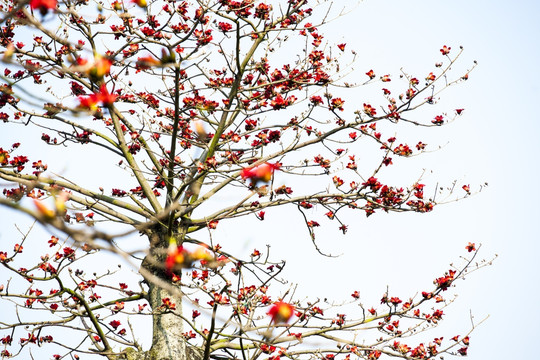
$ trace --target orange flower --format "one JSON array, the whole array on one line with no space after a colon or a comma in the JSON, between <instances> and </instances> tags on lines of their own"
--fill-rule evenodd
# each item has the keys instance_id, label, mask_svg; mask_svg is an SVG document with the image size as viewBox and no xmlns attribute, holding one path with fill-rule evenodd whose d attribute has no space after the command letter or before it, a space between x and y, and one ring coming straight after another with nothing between
<instances>
[{"instance_id":1,"label":"orange flower","mask_svg":"<svg viewBox=\"0 0 540 360\"><path fill-rule=\"evenodd\" d=\"M433 73L434 72L430 72L430 73L426 78L427 81L433 81L437 78L436 77Z\"/></svg>"},{"instance_id":2,"label":"orange flower","mask_svg":"<svg viewBox=\"0 0 540 360\"><path fill-rule=\"evenodd\" d=\"M476 251L475 243L472 243L470 241L466 247L467 251L469 252Z\"/></svg>"},{"instance_id":3,"label":"orange flower","mask_svg":"<svg viewBox=\"0 0 540 360\"><path fill-rule=\"evenodd\" d=\"M269 163L264 163L254 167L249 167L242 170L241 175L242 179L251 179L253 185L260 181L265 182L270 181L273 175L274 171L280 168L280 164L278 163L273 164Z\"/></svg>"},{"instance_id":4,"label":"orange flower","mask_svg":"<svg viewBox=\"0 0 540 360\"><path fill-rule=\"evenodd\" d=\"M46 218L50 219L54 218L55 214L55 212L47 207L42 201L35 199L33 199L35 205L39 213Z\"/></svg>"},{"instance_id":5,"label":"orange flower","mask_svg":"<svg viewBox=\"0 0 540 360\"><path fill-rule=\"evenodd\" d=\"M93 66L89 71L89 75L94 78L97 79L102 79L104 76L109 74L111 66L112 66L112 60L108 58L97 55L94 60L94 62Z\"/></svg>"},{"instance_id":6,"label":"orange flower","mask_svg":"<svg viewBox=\"0 0 540 360\"><path fill-rule=\"evenodd\" d=\"M69 199L69 194L66 192L62 191L60 194L55 197L55 202L56 210L59 214L63 214L66 210L65 202Z\"/></svg>"},{"instance_id":7,"label":"orange flower","mask_svg":"<svg viewBox=\"0 0 540 360\"><path fill-rule=\"evenodd\" d=\"M104 57L98 54L95 57L93 62L81 57L77 57L76 62L77 66L72 71L79 71L85 73L90 78L96 82L102 80L104 76L109 74L112 65L112 61L109 57Z\"/></svg>"},{"instance_id":8,"label":"orange flower","mask_svg":"<svg viewBox=\"0 0 540 360\"><path fill-rule=\"evenodd\" d=\"M154 57L150 55L146 55L146 56L137 58L136 67L140 69L148 69L154 66L158 66L162 64L161 60L157 59Z\"/></svg>"},{"instance_id":9,"label":"orange flower","mask_svg":"<svg viewBox=\"0 0 540 360\"><path fill-rule=\"evenodd\" d=\"M294 313L294 306L288 303L282 301L278 301L272 305L267 314L271 317L273 323L277 324L282 323L286 323L290 320Z\"/></svg>"},{"instance_id":10,"label":"orange flower","mask_svg":"<svg viewBox=\"0 0 540 360\"><path fill-rule=\"evenodd\" d=\"M200 260L205 261L209 261L214 259L212 255L208 252L206 248L205 248L201 246L194 251L190 254L191 260L195 261Z\"/></svg>"},{"instance_id":11,"label":"orange flower","mask_svg":"<svg viewBox=\"0 0 540 360\"><path fill-rule=\"evenodd\" d=\"M181 245L176 247L171 247L169 248L165 264L165 267L168 272L170 272L177 266L181 267L185 267L188 256L188 252Z\"/></svg>"},{"instance_id":12,"label":"orange flower","mask_svg":"<svg viewBox=\"0 0 540 360\"><path fill-rule=\"evenodd\" d=\"M166 271L170 273L175 269L180 268L188 268L192 267L193 263L197 261L201 261L201 264L214 260L214 257L202 246L191 252L185 249L184 249L182 245L175 246L175 241L169 247L165 264Z\"/></svg>"}]
</instances>

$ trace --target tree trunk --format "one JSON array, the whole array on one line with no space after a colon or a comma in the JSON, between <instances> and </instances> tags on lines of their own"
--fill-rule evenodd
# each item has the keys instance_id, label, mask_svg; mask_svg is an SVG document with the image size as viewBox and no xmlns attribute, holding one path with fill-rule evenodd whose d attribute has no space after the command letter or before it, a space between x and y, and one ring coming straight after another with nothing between
<instances>
[{"instance_id":1,"label":"tree trunk","mask_svg":"<svg viewBox=\"0 0 540 360\"><path fill-rule=\"evenodd\" d=\"M183 321L180 316L182 313L182 297L180 291L172 291L174 286L167 275L165 274L164 269L156 264L164 264L166 244L163 237L155 233L150 236L150 252L145 259L141 267L147 272L151 273L154 279L145 277L149 287L147 299L152 311L152 320L153 332L151 348L145 352L138 352L132 348L125 351L124 359L131 360L202 360L203 356L202 350L192 346L187 343L183 335ZM170 304L174 304L174 310L164 307L163 299L169 299ZM160 281L155 281L157 277ZM159 286L164 284L165 281L165 286Z\"/></svg>"},{"instance_id":2,"label":"tree trunk","mask_svg":"<svg viewBox=\"0 0 540 360\"><path fill-rule=\"evenodd\" d=\"M156 285L149 283L149 294L148 299L153 312L153 331L152 346L149 352L148 360L167 360L171 359L186 360L186 342L183 336L183 321L179 315L182 313L182 301L181 296L172 293ZM171 303L175 305L175 310L164 312L160 310L163 303L162 299L169 298Z\"/></svg>"},{"instance_id":3,"label":"tree trunk","mask_svg":"<svg viewBox=\"0 0 540 360\"><path fill-rule=\"evenodd\" d=\"M145 352L137 352L132 349L126 352L125 358L128 360L202 360L203 356L203 352L201 349L188 345L183 335L183 319L178 315L182 313L182 301L181 297L178 293L174 294L150 282L149 284L148 300L153 312L152 320L153 332L151 348ZM161 310L163 302L162 300L168 298L176 307L174 311L169 310L165 312Z\"/></svg>"}]
</instances>

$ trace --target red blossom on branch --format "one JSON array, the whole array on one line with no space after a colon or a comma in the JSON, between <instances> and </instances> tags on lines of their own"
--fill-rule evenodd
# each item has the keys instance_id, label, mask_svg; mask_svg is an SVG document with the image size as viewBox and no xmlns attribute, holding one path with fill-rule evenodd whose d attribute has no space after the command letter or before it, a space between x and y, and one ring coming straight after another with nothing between
<instances>
[{"instance_id":1,"label":"red blossom on branch","mask_svg":"<svg viewBox=\"0 0 540 360\"><path fill-rule=\"evenodd\" d=\"M475 243L473 243L469 242L467 246L466 247L466 248L469 253L475 251L476 251Z\"/></svg>"},{"instance_id":2,"label":"red blossom on branch","mask_svg":"<svg viewBox=\"0 0 540 360\"><path fill-rule=\"evenodd\" d=\"M463 268L435 279L434 288L408 300L384 294L380 310L366 305L366 312L344 313L331 302L297 298L294 290L283 292L279 287L285 262L276 262L269 250L234 255L217 243L227 229L245 230L243 221L274 220L264 216L290 205L299 211L317 252L326 249L315 241L314 231L326 226L346 234L348 212L369 215L379 212L430 212L435 204L420 183L387 185L386 169L397 156L410 157L415 146L398 142L393 126L444 124L447 112L432 118L415 117L417 107L437 104L441 91L461 78L450 79L450 46L440 50L445 57L435 73L425 69L418 78L401 73L402 89L382 89L378 100L347 99L346 68L340 60L358 55L353 49L346 54L346 43L323 45L324 34L308 20L317 9L305 0L291 0L277 10L262 0L236 0L153 2L146 0L113 1L94 11L83 0L68 8L62 2L52 23L23 18L29 14L16 8L5 20L0 41L5 49L4 60L13 64L2 71L6 84L0 86L0 124L18 122L37 127L39 144L57 150L67 146L86 146L76 165L115 183L88 189L57 174L62 153L45 161L18 153L33 145L31 141L0 150L0 178L9 183L2 191L5 205L23 209L57 234L43 237L41 246L50 250L30 264L22 264L35 248L29 237L11 242L0 253L0 263L25 283L18 295L15 286L0 284L0 298L12 301L21 312L51 312L65 328L84 317L87 321L81 333L96 356L122 357L115 349L134 348L140 358L172 345L182 349L203 344L204 358L216 357L222 351L233 357L240 354L236 324L242 325L241 340L254 358L313 357L332 359L400 357L424 359L445 353L457 354L460 346L468 347L468 337L446 348L442 336L413 348L401 342L406 329L433 327L447 316L436 304L445 302L441 294L466 272ZM145 285L120 277L125 269L92 272L78 265L91 258L98 265L105 250L125 255L114 230L107 234L104 223L128 227L147 239L132 254L142 255L139 280ZM143 353L121 324L137 316L165 322L155 327L150 350ZM372 329L380 332L376 341L359 346L338 344L332 337L323 339L330 347L310 347L329 331L345 332ZM27 84L47 94L53 81L65 91L55 103L34 104L42 98L20 89ZM41 324L28 327L29 335L16 346L54 342ZM52 358L77 357L86 350L72 347L76 340L54 338L67 352ZM56 12L57 0L32 0L27 3L34 12ZM370 69L364 85L392 81L389 74L381 76ZM131 174L124 179L108 172L107 163ZM372 144L376 155L371 162L361 143ZM349 290L349 301L359 305L360 291ZM53 284L48 296L36 287L42 283ZM16 320L11 325L18 334L26 324ZM83 30L59 33L56 26ZM427 144L415 140L419 156ZM467 198L471 188L465 185L460 195ZM7 334L0 341L8 347L12 340ZM272 300L279 294L290 302ZM477 251L472 242L465 249ZM345 102L354 108L343 111ZM292 253L294 260L306 256ZM454 118L464 110L455 109ZM0 355L12 356L6 349Z\"/></svg>"},{"instance_id":3,"label":"red blossom on branch","mask_svg":"<svg viewBox=\"0 0 540 360\"><path fill-rule=\"evenodd\" d=\"M443 55L448 55L450 52L451 48L446 46L445 44L440 50L440 51L442 54Z\"/></svg>"}]
</instances>

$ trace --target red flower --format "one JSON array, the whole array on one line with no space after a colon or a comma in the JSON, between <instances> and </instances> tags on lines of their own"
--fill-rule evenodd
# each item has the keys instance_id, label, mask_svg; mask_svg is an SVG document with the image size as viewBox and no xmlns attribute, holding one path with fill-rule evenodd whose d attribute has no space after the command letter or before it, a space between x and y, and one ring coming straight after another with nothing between
<instances>
[{"instance_id":1,"label":"red flower","mask_svg":"<svg viewBox=\"0 0 540 360\"><path fill-rule=\"evenodd\" d=\"M442 289L443 291L447 290L450 285L451 285L453 280L454 280L454 276L456 272L455 270L449 270L449 272L442 277L438 278L434 281L438 288Z\"/></svg>"},{"instance_id":2,"label":"red flower","mask_svg":"<svg viewBox=\"0 0 540 360\"><path fill-rule=\"evenodd\" d=\"M433 73L434 72L430 72L430 73L426 78L427 81L433 81L437 78L436 77Z\"/></svg>"},{"instance_id":3,"label":"red flower","mask_svg":"<svg viewBox=\"0 0 540 360\"><path fill-rule=\"evenodd\" d=\"M451 47L447 47L445 44L441 50L440 48L440 52L443 54L441 55L448 55L451 49Z\"/></svg>"},{"instance_id":4,"label":"red flower","mask_svg":"<svg viewBox=\"0 0 540 360\"><path fill-rule=\"evenodd\" d=\"M368 116L372 116L376 115L376 110L369 104L365 104L364 102L364 111Z\"/></svg>"},{"instance_id":5,"label":"red flower","mask_svg":"<svg viewBox=\"0 0 540 360\"><path fill-rule=\"evenodd\" d=\"M310 98L310 102L315 105L318 105L323 103L322 97L320 96L315 96L315 95Z\"/></svg>"},{"instance_id":6,"label":"red flower","mask_svg":"<svg viewBox=\"0 0 540 360\"><path fill-rule=\"evenodd\" d=\"M394 305L396 306L402 302L402 300L397 297L391 297L389 301Z\"/></svg>"},{"instance_id":7,"label":"red flower","mask_svg":"<svg viewBox=\"0 0 540 360\"><path fill-rule=\"evenodd\" d=\"M470 241L466 247L467 251L470 252L474 251L476 250L475 245L475 243L472 243Z\"/></svg>"},{"instance_id":8,"label":"red flower","mask_svg":"<svg viewBox=\"0 0 540 360\"><path fill-rule=\"evenodd\" d=\"M274 303L267 313L271 318L273 323L277 324L282 323L286 323L290 320L294 313L294 306L291 305L282 301Z\"/></svg>"},{"instance_id":9,"label":"red flower","mask_svg":"<svg viewBox=\"0 0 540 360\"><path fill-rule=\"evenodd\" d=\"M115 305L113 309L112 309L115 313L120 311L123 310L125 305L124 302L115 302Z\"/></svg>"},{"instance_id":10,"label":"red flower","mask_svg":"<svg viewBox=\"0 0 540 360\"><path fill-rule=\"evenodd\" d=\"M370 79L373 79L375 76L375 74L373 70L369 70L366 74Z\"/></svg>"},{"instance_id":11,"label":"red flower","mask_svg":"<svg viewBox=\"0 0 540 360\"><path fill-rule=\"evenodd\" d=\"M334 176L333 179L333 181L336 187L338 187L342 185L343 185L344 181L340 178L336 176Z\"/></svg>"},{"instance_id":12,"label":"red flower","mask_svg":"<svg viewBox=\"0 0 540 360\"><path fill-rule=\"evenodd\" d=\"M162 301L162 307L169 310L176 310L176 304L171 301L170 298L163 298Z\"/></svg>"},{"instance_id":13,"label":"red flower","mask_svg":"<svg viewBox=\"0 0 540 360\"><path fill-rule=\"evenodd\" d=\"M117 320L113 320L108 324L116 330L121 324L121 322Z\"/></svg>"},{"instance_id":14,"label":"red flower","mask_svg":"<svg viewBox=\"0 0 540 360\"><path fill-rule=\"evenodd\" d=\"M165 263L165 267L168 272L170 272L177 266L185 266L187 261L188 253L181 245L176 247L169 250Z\"/></svg>"},{"instance_id":15,"label":"red flower","mask_svg":"<svg viewBox=\"0 0 540 360\"><path fill-rule=\"evenodd\" d=\"M100 88L99 92L90 95L86 97L80 96L79 99L80 107L85 109L92 110L96 110L98 104L100 103L106 106L108 105L112 105L116 99L116 95L110 94L107 89L105 84L102 84Z\"/></svg>"},{"instance_id":16,"label":"red flower","mask_svg":"<svg viewBox=\"0 0 540 360\"><path fill-rule=\"evenodd\" d=\"M457 115L461 115L464 110L462 107L461 109L457 109L455 110L457 114Z\"/></svg>"},{"instance_id":17,"label":"red flower","mask_svg":"<svg viewBox=\"0 0 540 360\"><path fill-rule=\"evenodd\" d=\"M232 24L221 22L218 23L218 28L223 32L227 32L233 29Z\"/></svg>"},{"instance_id":18,"label":"red flower","mask_svg":"<svg viewBox=\"0 0 540 360\"><path fill-rule=\"evenodd\" d=\"M97 100L105 105L112 105L116 99L116 95L110 94L107 89L105 84L102 84L99 91L96 95L97 96Z\"/></svg>"},{"instance_id":19,"label":"red flower","mask_svg":"<svg viewBox=\"0 0 540 360\"><path fill-rule=\"evenodd\" d=\"M30 0L30 6L32 10L38 9L42 15L43 15L47 14L48 10L55 10L57 5L57 0Z\"/></svg>"},{"instance_id":20,"label":"red flower","mask_svg":"<svg viewBox=\"0 0 540 360\"><path fill-rule=\"evenodd\" d=\"M444 122L444 117L442 115L439 115L435 116L434 120L432 120L432 123L436 125L442 125Z\"/></svg>"},{"instance_id":21,"label":"red flower","mask_svg":"<svg viewBox=\"0 0 540 360\"><path fill-rule=\"evenodd\" d=\"M381 81L384 82L389 82L391 81L390 76L391 75L385 75L381 77Z\"/></svg>"},{"instance_id":22,"label":"red flower","mask_svg":"<svg viewBox=\"0 0 540 360\"><path fill-rule=\"evenodd\" d=\"M341 111L343 111L343 107L344 101L340 98L333 98L331 101L331 109L337 109Z\"/></svg>"},{"instance_id":23,"label":"red flower","mask_svg":"<svg viewBox=\"0 0 540 360\"><path fill-rule=\"evenodd\" d=\"M315 227L319 227L321 225L317 222L312 220L307 222L307 226L311 228Z\"/></svg>"},{"instance_id":24,"label":"red flower","mask_svg":"<svg viewBox=\"0 0 540 360\"><path fill-rule=\"evenodd\" d=\"M265 182L270 181L275 170L279 169L280 165L279 163L272 164L270 163L264 163L257 166L253 167L244 168L241 173L241 177L245 180L246 179L251 179L253 185L260 181Z\"/></svg>"},{"instance_id":25,"label":"red flower","mask_svg":"<svg viewBox=\"0 0 540 360\"><path fill-rule=\"evenodd\" d=\"M346 46L346 44L344 43L340 44L338 44L337 47L342 51L344 51Z\"/></svg>"}]
</instances>

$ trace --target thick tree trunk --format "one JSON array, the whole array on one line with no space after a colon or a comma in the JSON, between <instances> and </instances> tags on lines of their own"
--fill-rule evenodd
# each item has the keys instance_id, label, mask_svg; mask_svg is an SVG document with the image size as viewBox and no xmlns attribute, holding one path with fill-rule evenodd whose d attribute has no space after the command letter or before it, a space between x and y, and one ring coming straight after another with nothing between
<instances>
[{"instance_id":1,"label":"thick tree trunk","mask_svg":"<svg viewBox=\"0 0 540 360\"><path fill-rule=\"evenodd\" d=\"M151 348L145 352L138 352L132 349L125 352L125 358L129 360L202 360L203 356L203 352L199 349L192 346L188 345L183 335L183 321L180 316L182 313L182 297L180 291L174 291L173 285L165 273L163 268L156 264L164 264L166 244L162 237L154 233L150 238L150 253L143 262L142 267L145 271L141 273L152 274L151 278L145 275L146 281L149 287L147 299L152 311L152 320L153 332ZM174 309L167 309L164 305L163 299L168 299L170 304L174 304Z\"/></svg>"},{"instance_id":2,"label":"thick tree trunk","mask_svg":"<svg viewBox=\"0 0 540 360\"><path fill-rule=\"evenodd\" d=\"M178 315L182 313L182 300L180 295L172 293L154 284L149 284L148 300L153 312L152 324L153 328L152 344L150 349L145 352L137 352L132 349L126 352L125 359L130 360L202 360L203 356L203 352L201 349L188 345L183 336L183 320ZM175 304L175 311L162 311L162 300L168 298L170 302Z\"/></svg>"},{"instance_id":3,"label":"thick tree trunk","mask_svg":"<svg viewBox=\"0 0 540 360\"><path fill-rule=\"evenodd\" d=\"M149 284L149 302L153 312L153 331L152 346L147 357L148 360L166 360L171 359L186 360L186 342L183 336L183 320L178 315L182 313L182 300L180 296L172 293L154 284ZM163 304L162 300L167 298L171 300L169 301L175 305L175 310L164 312L160 310Z\"/></svg>"}]
</instances>

